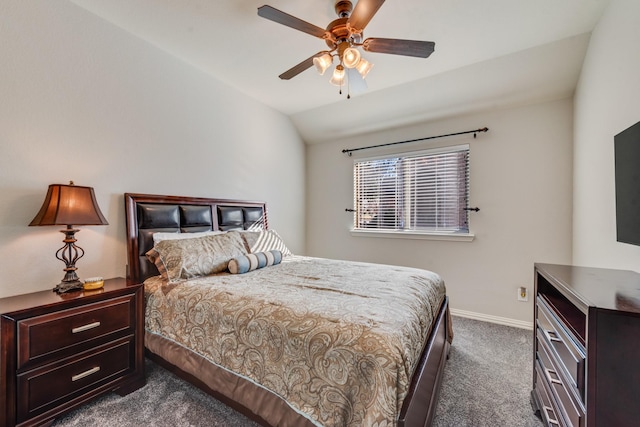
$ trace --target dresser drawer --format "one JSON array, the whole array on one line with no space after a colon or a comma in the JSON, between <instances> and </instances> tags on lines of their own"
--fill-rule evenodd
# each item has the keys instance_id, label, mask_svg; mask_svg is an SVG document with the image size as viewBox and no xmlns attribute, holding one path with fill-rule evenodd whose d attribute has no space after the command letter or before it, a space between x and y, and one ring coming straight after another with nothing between
<instances>
[{"instance_id":1,"label":"dresser drawer","mask_svg":"<svg viewBox=\"0 0 640 427\"><path fill-rule=\"evenodd\" d=\"M581 404L577 402L577 396L573 393L564 376L560 373L560 369L557 361L552 354L544 339L541 339L541 330L537 329L537 358L540 364L541 371L538 375L538 379L541 375L551 391L551 395L555 398L567 425L577 427L583 427L585 424L585 411Z\"/></svg>"},{"instance_id":2,"label":"dresser drawer","mask_svg":"<svg viewBox=\"0 0 640 427\"><path fill-rule=\"evenodd\" d=\"M69 401L87 392L108 384L133 371L134 367L134 340L132 336L99 347L76 357L67 359L26 372L17 377L17 417L20 422L43 413L54 408L62 402Z\"/></svg>"},{"instance_id":3,"label":"dresser drawer","mask_svg":"<svg viewBox=\"0 0 640 427\"><path fill-rule=\"evenodd\" d=\"M561 363L561 369L564 369L570 378L581 399L584 401L585 356L584 352L575 342L560 324L551 310L546 304L542 298L538 297L536 306L537 314L537 325L544 337L544 339L557 355Z\"/></svg>"},{"instance_id":4,"label":"dresser drawer","mask_svg":"<svg viewBox=\"0 0 640 427\"><path fill-rule=\"evenodd\" d=\"M539 360L535 360L535 364L536 376L535 391L541 404L540 412L544 422L547 425L555 427L559 426L563 427L566 425L562 419L558 415L558 407L554 400L552 400L551 393L549 386L545 379L544 373Z\"/></svg>"},{"instance_id":5,"label":"dresser drawer","mask_svg":"<svg viewBox=\"0 0 640 427\"><path fill-rule=\"evenodd\" d=\"M47 356L58 357L65 357L72 347L102 337L110 336L111 340L116 334L123 335L134 333L135 318L135 300L134 295L126 295L77 308L56 312L19 321L18 326L18 350L17 359L18 369L22 368L29 364L41 361L46 362Z\"/></svg>"}]
</instances>

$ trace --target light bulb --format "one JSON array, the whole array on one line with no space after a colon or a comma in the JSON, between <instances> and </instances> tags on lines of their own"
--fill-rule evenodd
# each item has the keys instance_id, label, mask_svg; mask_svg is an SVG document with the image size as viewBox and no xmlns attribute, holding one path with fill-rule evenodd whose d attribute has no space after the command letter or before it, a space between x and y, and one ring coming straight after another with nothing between
<instances>
[{"instance_id":1,"label":"light bulb","mask_svg":"<svg viewBox=\"0 0 640 427\"><path fill-rule=\"evenodd\" d=\"M348 68L353 68L357 66L361 58L361 55L358 49L352 47L348 47L350 48L345 49L342 57L344 66Z\"/></svg>"},{"instance_id":2,"label":"light bulb","mask_svg":"<svg viewBox=\"0 0 640 427\"><path fill-rule=\"evenodd\" d=\"M359 72L363 79L366 78L367 75L373 66L373 64L372 64L362 57L357 65L357 71Z\"/></svg>"},{"instance_id":3,"label":"light bulb","mask_svg":"<svg viewBox=\"0 0 640 427\"><path fill-rule=\"evenodd\" d=\"M323 55L316 57L313 58L313 63L317 70L320 75L323 75L326 70L331 66L333 61L333 57L328 53L323 54Z\"/></svg>"},{"instance_id":4,"label":"light bulb","mask_svg":"<svg viewBox=\"0 0 640 427\"><path fill-rule=\"evenodd\" d=\"M332 78L331 77L330 83L336 86L342 86L344 83L345 72L344 67L340 64L338 64L335 69Z\"/></svg>"}]
</instances>

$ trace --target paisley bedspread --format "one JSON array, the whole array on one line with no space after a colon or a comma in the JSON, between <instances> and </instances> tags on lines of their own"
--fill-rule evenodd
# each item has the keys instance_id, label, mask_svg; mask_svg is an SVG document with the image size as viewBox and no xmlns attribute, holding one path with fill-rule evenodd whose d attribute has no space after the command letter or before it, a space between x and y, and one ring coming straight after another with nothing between
<instances>
[{"instance_id":1,"label":"paisley bedspread","mask_svg":"<svg viewBox=\"0 0 640 427\"><path fill-rule=\"evenodd\" d=\"M364 426L379 427L394 426L425 341L445 295L445 285L436 273L412 268L294 256L277 265L242 274L223 273L172 284L165 283L159 276L145 281L146 307L146 333L160 335L195 352L209 361L256 383L286 400L287 404L319 426Z\"/></svg>"}]
</instances>

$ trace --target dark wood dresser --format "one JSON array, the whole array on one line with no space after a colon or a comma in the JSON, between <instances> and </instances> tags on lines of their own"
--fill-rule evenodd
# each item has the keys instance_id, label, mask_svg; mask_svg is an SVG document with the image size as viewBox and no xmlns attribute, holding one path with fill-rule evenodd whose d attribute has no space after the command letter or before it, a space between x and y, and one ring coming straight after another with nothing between
<instances>
[{"instance_id":1,"label":"dark wood dresser","mask_svg":"<svg viewBox=\"0 0 640 427\"><path fill-rule=\"evenodd\" d=\"M535 331L533 355L534 361L532 403L547 426L618 427L640 426L640 316L640 274L629 271L546 264L534 264L536 301L534 319Z\"/></svg>"},{"instance_id":2,"label":"dark wood dresser","mask_svg":"<svg viewBox=\"0 0 640 427\"><path fill-rule=\"evenodd\" d=\"M50 290L0 299L0 337L1 341L0 368L0 426L25 426L48 425L58 416L99 395L111 391L124 395L145 384L143 330L143 289L141 285L128 285L124 278L105 280L104 288L91 291L77 291L59 295Z\"/></svg>"}]
</instances>

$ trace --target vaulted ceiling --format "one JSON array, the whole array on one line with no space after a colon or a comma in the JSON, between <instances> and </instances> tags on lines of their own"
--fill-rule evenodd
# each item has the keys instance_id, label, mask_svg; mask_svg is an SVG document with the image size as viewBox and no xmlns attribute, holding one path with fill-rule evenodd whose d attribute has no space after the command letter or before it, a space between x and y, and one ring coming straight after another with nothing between
<instances>
[{"instance_id":1,"label":"vaulted ceiling","mask_svg":"<svg viewBox=\"0 0 640 427\"><path fill-rule=\"evenodd\" d=\"M326 49L326 42L310 35L259 17L256 9L265 3L324 29L336 17L334 9L335 0L115 0L69 0L79 6L192 65L221 81L289 116L306 142L316 143L336 138L491 108L495 108L570 96L575 89L591 32L610 0L387 0L366 27L363 36L435 41L435 52L427 59L366 52L362 55L375 65L366 79L368 90L348 99L329 83L330 73L321 76L312 67L290 80L279 80L278 75L317 52Z\"/></svg>"}]
</instances>

